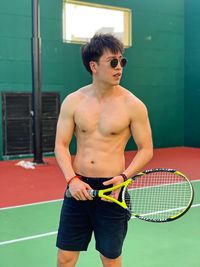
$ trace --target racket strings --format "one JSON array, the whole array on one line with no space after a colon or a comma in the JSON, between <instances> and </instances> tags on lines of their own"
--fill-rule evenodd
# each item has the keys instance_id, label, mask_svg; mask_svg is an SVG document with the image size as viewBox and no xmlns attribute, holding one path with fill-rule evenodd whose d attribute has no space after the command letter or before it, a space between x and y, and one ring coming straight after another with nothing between
<instances>
[{"instance_id":1,"label":"racket strings","mask_svg":"<svg viewBox=\"0 0 200 267\"><path fill-rule=\"evenodd\" d=\"M174 173L168 172L154 172L147 174L143 175L141 178L137 179L129 186L128 190L129 196L126 196L125 199L128 207L130 207L134 214L138 215L143 216L150 219L161 220L174 216L186 209L191 199L191 189L190 185L185 178L180 175Z\"/></svg>"}]
</instances>

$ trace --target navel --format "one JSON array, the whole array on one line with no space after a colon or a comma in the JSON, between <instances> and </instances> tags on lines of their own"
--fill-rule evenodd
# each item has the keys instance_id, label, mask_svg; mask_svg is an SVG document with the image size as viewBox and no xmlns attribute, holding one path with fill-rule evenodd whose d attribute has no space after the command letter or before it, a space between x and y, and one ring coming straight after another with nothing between
<instances>
[{"instance_id":1,"label":"navel","mask_svg":"<svg viewBox=\"0 0 200 267\"><path fill-rule=\"evenodd\" d=\"M93 161L89 162L92 164L95 164L95 162Z\"/></svg>"}]
</instances>

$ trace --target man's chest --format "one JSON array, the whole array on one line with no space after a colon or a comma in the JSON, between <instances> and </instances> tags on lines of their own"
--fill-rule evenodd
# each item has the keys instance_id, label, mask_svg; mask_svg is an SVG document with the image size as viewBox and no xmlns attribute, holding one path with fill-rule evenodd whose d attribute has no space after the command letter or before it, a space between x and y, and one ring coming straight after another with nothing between
<instances>
[{"instance_id":1,"label":"man's chest","mask_svg":"<svg viewBox=\"0 0 200 267\"><path fill-rule=\"evenodd\" d=\"M84 132L92 133L93 132L98 132L104 135L117 134L118 134L126 128L129 127L130 121L129 116L127 111L123 106L115 104L115 103L105 105L97 105L89 104L89 103L86 105L82 105L76 110L75 115L75 119L76 127L78 127L79 131Z\"/></svg>"}]
</instances>

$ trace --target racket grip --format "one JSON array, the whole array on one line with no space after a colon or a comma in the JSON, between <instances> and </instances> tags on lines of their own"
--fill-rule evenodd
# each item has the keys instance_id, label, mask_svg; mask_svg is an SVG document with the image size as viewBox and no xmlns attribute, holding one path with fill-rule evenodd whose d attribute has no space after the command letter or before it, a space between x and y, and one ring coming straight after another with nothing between
<instances>
[{"instance_id":1,"label":"racket grip","mask_svg":"<svg viewBox=\"0 0 200 267\"><path fill-rule=\"evenodd\" d=\"M98 190L88 190L88 194L89 193L91 197L97 197L98 195ZM67 189L65 194L67 198L71 198L72 196L69 190L70 189Z\"/></svg>"}]
</instances>

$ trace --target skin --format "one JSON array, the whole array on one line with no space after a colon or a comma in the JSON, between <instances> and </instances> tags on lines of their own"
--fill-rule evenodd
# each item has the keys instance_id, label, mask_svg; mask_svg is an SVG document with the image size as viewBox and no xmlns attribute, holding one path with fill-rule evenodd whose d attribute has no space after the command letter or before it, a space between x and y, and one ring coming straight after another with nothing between
<instances>
[{"instance_id":1,"label":"skin","mask_svg":"<svg viewBox=\"0 0 200 267\"><path fill-rule=\"evenodd\" d=\"M119 63L114 69L109 65L112 58L122 59L121 53L113 54L106 49L98 62L91 61L90 66L93 80L91 84L84 87L67 96L62 105L60 115L58 120L55 149L56 159L67 181L77 173L87 177L114 177L110 180L103 183L106 185L116 185L121 183L124 179L118 174L123 173L129 178L143 169L152 157L153 153L153 149L151 131L146 107L137 97L120 85L120 81L123 70ZM87 191L91 187L76 177L70 182L69 189L73 197L78 200L92 200ZM58 249L58 267L74 267L78 259L79 251L65 251ZM127 143L131 135L137 146L137 152L129 166L125 170L125 161L124 152ZM121 256L115 259L109 259L100 254L103 267L121 267ZM72 164L69 147L74 132L77 139L77 153ZM118 198L119 190L111 194L113 198Z\"/></svg>"}]
</instances>

